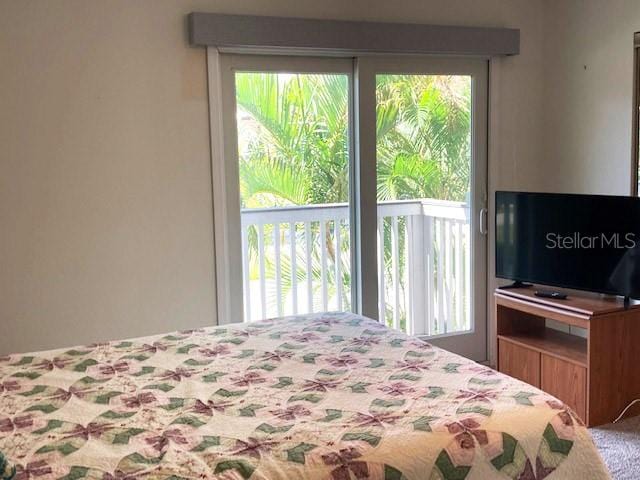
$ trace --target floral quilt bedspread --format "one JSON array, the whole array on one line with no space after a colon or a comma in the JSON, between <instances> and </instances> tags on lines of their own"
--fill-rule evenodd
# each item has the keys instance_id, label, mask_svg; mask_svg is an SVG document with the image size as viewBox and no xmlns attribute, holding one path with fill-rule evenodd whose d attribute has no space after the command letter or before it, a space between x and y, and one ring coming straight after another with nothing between
<instances>
[{"instance_id":1,"label":"floral quilt bedspread","mask_svg":"<svg viewBox=\"0 0 640 480\"><path fill-rule=\"evenodd\" d=\"M17 468L16 479L327 479L440 479L455 480L501 478L524 479L607 479L608 475L586 429L567 407L539 390L419 340L388 329L374 321L352 314L324 313L174 333L166 335L0 358L0 449Z\"/></svg>"}]
</instances>

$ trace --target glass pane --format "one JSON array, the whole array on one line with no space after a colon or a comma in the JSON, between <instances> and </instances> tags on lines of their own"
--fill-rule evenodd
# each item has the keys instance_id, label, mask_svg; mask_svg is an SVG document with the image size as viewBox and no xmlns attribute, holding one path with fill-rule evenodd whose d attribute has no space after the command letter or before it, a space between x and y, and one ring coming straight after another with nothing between
<instances>
[{"instance_id":1,"label":"glass pane","mask_svg":"<svg viewBox=\"0 0 640 480\"><path fill-rule=\"evenodd\" d=\"M471 329L470 308L471 290L469 207L471 184L471 77L443 75L376 75L378 238L379 314L389 326L415 334L435 335L465 331Z\"/></svg>"},{"instance_id":2,"label":"glass pane","mask_svg":"<svg viewBox=\"0 0 640 480\"><path fill-rule=\"evenodd\" d=\"M242 229L245 321L306 312L333 310L351 310L349 203L348 76L336 74L307 74L242 72L235 75Z\"/></svg>"}]
</instances>

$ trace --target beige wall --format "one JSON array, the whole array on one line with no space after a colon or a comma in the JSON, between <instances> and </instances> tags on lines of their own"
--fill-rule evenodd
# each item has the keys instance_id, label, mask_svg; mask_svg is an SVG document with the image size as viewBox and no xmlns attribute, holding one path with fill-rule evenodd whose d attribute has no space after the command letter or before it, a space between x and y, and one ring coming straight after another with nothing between
<instances>
[{"instance_id":1,"label":"beige wall","mask_svg":"<svg viewBox=\"0 0 640 480\"><path fill-rule=\"evenodd\" d=\"M0 0L0 353L33 350L204 325L214 323L212 217L204 50L187 47L184 15L191 10L333 18L516 27L522 30L522 54L492 63L490 160L493 187L541 189L542 73L542 10L540 2L525 0L347 0L249 0L243 1L111 0Z\"/></svg>"},{"instance_id":2,"label":"beige wall","mask_svg":"<svg viewBox=\"0 0 640 480\"><path fill-rule=\"evenodd\" d=\"M624 194L630 193L633 56L633 33L640 30L640 5L637 0L562 0L547 0L546 18L548 22L544 48L545 69L544 124L545 160L551 169L545 187L550 190L583 193Z\"/></svg>"}]
</instances>

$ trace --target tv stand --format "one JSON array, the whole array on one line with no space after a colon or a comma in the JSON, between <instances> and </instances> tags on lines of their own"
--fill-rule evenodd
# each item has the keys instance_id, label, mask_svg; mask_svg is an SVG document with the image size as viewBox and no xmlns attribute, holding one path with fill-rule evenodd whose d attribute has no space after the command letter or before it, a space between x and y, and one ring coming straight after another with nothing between
<instances>
[{"instance_id":1,"label":"tv stand","mask_svg":"<svg viewBox=\"0 0 640 480\"><path fill-rule=\"evenodd\" d=\"M519 288L528 288L533 286L532 284L519 281L515 281L511 284L506 285L499 287L497 289L504 290Z\"/></svg>"},{"instance_id":2,"label":"tv stand","mask_svg":"<svg viewBox=\"0 0 640 480\"><path fill-rule=\"evenodd\" d=\"M565 300L536 297L533 290L528 288L515 288L504 290L499 288L494 292L497 341L497 366L499 371L524 381L558 398L571 407L589 427L612 422L633 399L640 398L640 373L637 351L640 340L640 304L627 302L620 298L604 298L587 294L573 293ZM550 319L567 326L580 327L586 330L586 338L547 328L546 319ZM627 416L640 414L640 409L636 406L628 411Z\"/></svg>"}]
</instances>

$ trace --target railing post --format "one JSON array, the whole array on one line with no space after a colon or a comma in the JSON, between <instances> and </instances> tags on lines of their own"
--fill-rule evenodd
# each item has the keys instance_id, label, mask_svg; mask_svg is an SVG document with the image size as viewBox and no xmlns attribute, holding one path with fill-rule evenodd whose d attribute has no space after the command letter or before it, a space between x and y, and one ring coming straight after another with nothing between
<instances>
[{"instance_id":1,"label":"railing post","mask_svg":"<svg viewBox=\"0 0 640 480\"><path fill-rule=\"evenodd\" d=\"M241 230L242 234L242 250L243 272L244 305L245 311L244 316L245 314L244 322L251 322L251 284L249 264L249 226L243 225Z\"/></svg>"},{"instance_id":2,"label":"railing post","mask_svg":"<svg viewBox=\"0 0 640 480\"><path fill-rule=\"evenodd\" d=\"M377 221L378 223L378 240L377 244L378 248L378 285L379 317L379 321L386 325L386 305L385 294L386 290L385 283L385 266L384 243L385 239L384 232L384 216L379 216Z\"/></svg>"},{"instance_id":3,"label":"railing post","mask_svg":"<svg viewBox=\"0 0 640 480\"><path fill-rule=\"evenodd\" d=\"M463 311L464 292L463 290L464 280L462 270L462 260L464 245L462 236L463 234L463 222L458 220L454 222L455 228L455 310L455 327L456 331L464 330Z\"/></svg>"},{"instance_id":4,"label":"railing post","mask_svg":"<svg viewBox=\"0 0 640 480\"><path fill-rule=\"evenodd\" d=\"M471 312L471 278L472 274L471 269L471 262L472 248L471 237L472 239L471 230L471 223L469 222L464 226L465 248L465 271L464 275L465 279L465 324L469 329L472 325Z\"/></svg>"},{"instance_id":5,"label":"railing post","mask_svg":"<svg viewBox=\"0 0 640 480\"><path fill-rule=\"evenodd\" d=\"M445 333L455 330L452 322L452 303L453 299L452 294L453 280L452 257L453 247L451 238L452 222L450 219L442 219L442 224L444 231L444 242L442 247L444 254L444 265L443 280L444 296L445 318L444 316Z\"/></svg>"},{"instance_id":6,"label":"railing post","mask_svg":"<svg viewBox=\"0 0 640 480\"><path fill-rule=\"evenodd\" d=\"M423 232L425 259L424 257L425 287L426 291L424 297L426 304L426 313L425 324L426 322L425 335L433 335L433 329L435 297L434 282L434 247L433 224L433 217L429 216L423 216Z\"/></svg>"},{"instance_id":7,"label":"railing post","mask_svg":"<svg viewBox=\"0 0 640 480\"><path fill-rule=\"evenodd\" d=\"M334 226L335 250L334 249L335 263L335 283L337 303L337 310L341 311L343 308L343 301L342 297L343 293L342 276L341 253L341 223L339 218L335 218L333 222Z\"/></svg>"},{"instance_id":8,"label":"railing post","mask_svg":"<svg viewBox=\"0 0 640 480\"><path fill-rule=\"evenodd\" d=\"M265 253L264 236L264 228L263 224L258 224L258 249L259 261L260 283L261 314L263 319L267 317L266 285Z\"/></svg>"},{"instance_id":9,"label":"railing post","mask_svg":"<svg viewBox=\"0 0 640 480\"><path fill-rule=\"evenodd\" d=\"M441 334L446 333L445 312L444 280L445 256L445 240L444 233L445 223L443 219L439 218L434 220L434 226L437 232L435 236L437 248L437 270L436 274L437 280L436 286L437 292L437 334Z\"/></svg>"},{"instance_id":10,"label":"railing post","mask_svg":"<svg viewBox=\"0 0 640 480\"><path fill-rule=\"evenodd\" d=\"M391 223L392 274L393 297L393 329L400 329L400 279L400 258L399 260L400 252L399 240L398 221L398 216L393 216Z\"/></svg>"},{"instance_id":11,"label":"railing post","mask_svg":"<svg viewBox=\"0 0 640 480\"><path fill-rule=\"evenodd\" d=\"M298 298L297 275L297 256L296 245L297 241L296 232L296 222L290 222L290 261L291 283L292 310L294 315L298 313Z\"/></svg>"},{"instance_id":12,"label":"railing post","mask_svg":"<svg viewBox=\"0 0 640 480\"><path fill-rule=\"evenodd\" d=\"M327 269L327 250L326 227L326 222L323 218L320 222L320 228L319 232L320 238L320 242L321 272L322 308L325 312L328 308L328 288L327 284L328 280Z\"/></svg>"},{"instance_id":13,"label":"railing post","mask_svg":"<svg viewBox=\"0 0 640 480\"><path fill-rule=\"evenodd\" d=\"M409 282L408 289L407 316L407 334L423 334L428 333L428 330L426 302L429 295L429 287L426 269L427 262L430 257L427 253L428 247L425 241L425 224L428 217L421 215L413 215L407 217L408 233L407 266Z\"/></svg>"},{"instance_id":14,"label":"railing post","mask_svg":"<svg viewBox=\"0 0 640 480\"><path fill-rule=\"evenodd\" d=\"M305 221L305 237L306 247L305 251L307 272L306 276L307 296L307 307L308 313L313 313L313 275L312 252L311 223L310 221Z\"/></svg>"},{"instance_id":15,"label":"railing post","mask_svg":"<svg viewBox=\"0 0 640 480\"><path fill-rule=\"evenodd\" d=\"M276 301L276 308L278 316L283 316L282 293L282 286L281 263L280 240L280 224L276 222L273 226L274 247L275 279Z\"/></svg>"}]
</instances>

